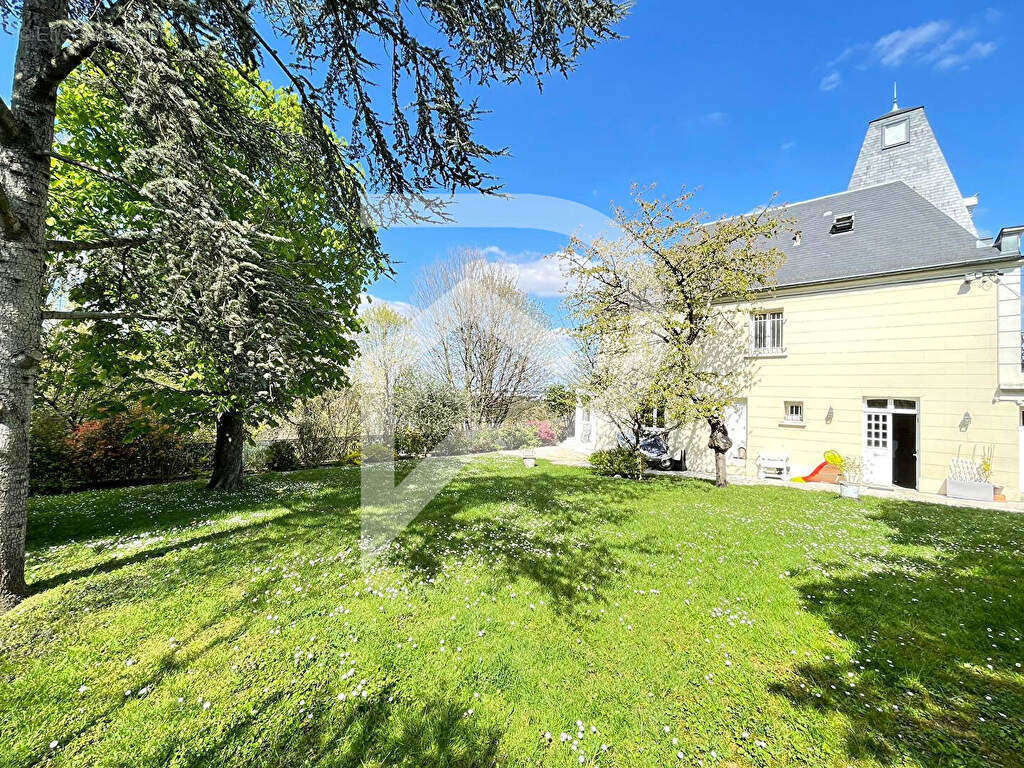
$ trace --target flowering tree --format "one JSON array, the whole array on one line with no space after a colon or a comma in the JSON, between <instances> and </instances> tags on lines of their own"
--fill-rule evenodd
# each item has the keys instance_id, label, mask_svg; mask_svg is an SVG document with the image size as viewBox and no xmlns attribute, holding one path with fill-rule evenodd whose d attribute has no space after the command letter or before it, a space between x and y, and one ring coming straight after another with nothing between
<instances>
[{"instance_id":1,"label":"flowering tree","mask_svg":"<svg viewBox=\"0 0 1024 768\"><path fill-rule=\"evenodd\" d=\"M566 301L576 324L574 334L594 372L591 386L599 403L604 396L630 418L661 403L678 422L705 421L710 429L709 447L715 452L716 485L727 485L725 454L732 445L725 423L725 409L749 384L750 371L745 359L747 316L742 307L771 285L784 255L771 242L785 225L780 209L765 208L756 212L709 222L706 213L690 211L691 192L670 200L645 198L645 190L633 187L634 210L616 209L615 217L624 237L616 241L600 239L588 245L575 239L564 254L569 275L576 281Z\"/></svg>"},{"instance_id":2,"label":"flowering tree","mask_svg":"<svg viewBox=\"0 0 1024 768\"><path fill-rule=\"evenodd\" d=\"M452 256L427 268L417 282L415 298L422 311L418 321L418 330L427 349L425 359L428 369L464 398L464 411L467 428L497 427L507 420L516 405L525 399L540 397L557 364L560 351L551 329L551 321L540 305L518 286L516 275L501 265L486 261L479 253L469 250Z\"/></svg>"},{"instance_id":3,"label":"flowering tree","mask_svg":"<svg viewBox=\"0 0 1024 768\"><path fill-rule=\"evenodd\" d=\"M217 193L219 178L232 177L254 197L260 193L250 176L266 166L300 165L315 179L337 220L345 222L359 204L348 168L360 159L370 181L384 192L406 195L432 188L494 188L480 164L499 153L474 141L472 127L479 113L475 102L465 103L458 88L461 73L484 85L570 70L580 52L609 36L626 7L613 0L520 0L395 3L379 1L326 3L211 0L0 0L0 29L20 28L10 106L0 99L0 515L0 606L12 606L26 591L24 576L29 415L38 360L45 269L50 253L92 253L150 243L159 256L188 271L192 265L167 258L173 251L223 255L214 279L245 273L255 256L266 254L275 232L240 224ZM147 140L128 168L84 165L64 154L54 142L57 93L66 79L88 59L117 96L121 108ZM123 171L143 167L153 174L137 192L160 211L160 227L146 232L94 220L95 240L59 243L48 237L47 210L51 163L76 165L96 176L131 185ZM301 132L285 140L274 125L253 118L249 105L239 102L224 63L233 71L250 72L263 63L278 68L293 90L303 115ZM381 76L373 53L386 56L391 75L384 90L391 113L381 115L373 80ZM342 146L325 127L338 109L352 117L350 143ZM412 30L426 27L431 43L424 43ZM267 268L259 279L278 280L280 275Z\"/></svg>"}]
</instances>

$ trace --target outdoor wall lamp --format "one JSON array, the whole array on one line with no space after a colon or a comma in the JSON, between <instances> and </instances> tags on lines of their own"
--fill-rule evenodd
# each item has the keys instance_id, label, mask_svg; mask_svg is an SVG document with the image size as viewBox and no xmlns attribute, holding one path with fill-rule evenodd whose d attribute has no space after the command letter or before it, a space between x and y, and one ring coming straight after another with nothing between
<instances>
[{"instance_id":1,"label":"outdoor wall lamp","mask_svg":"<svg viewBox=\"0 0 1024 768\"><path fill-rule=\"evenodd\" d=\"M960 431L965 432L969 427L972 421L972 417L969 411L965 412L959 425Z\"/></svg>"},{"instance_id":2,"label":"outdoor wall lamp","mask_svg":"<svg viewBox=\"0 0 1024 768\"><path fill-rule=\"evenodd\" d=\"M834 415L834 408L830 405L827 412L825 420L826 420L826 423L831 423L833 419Z\"/></svg>"}]
</instances>

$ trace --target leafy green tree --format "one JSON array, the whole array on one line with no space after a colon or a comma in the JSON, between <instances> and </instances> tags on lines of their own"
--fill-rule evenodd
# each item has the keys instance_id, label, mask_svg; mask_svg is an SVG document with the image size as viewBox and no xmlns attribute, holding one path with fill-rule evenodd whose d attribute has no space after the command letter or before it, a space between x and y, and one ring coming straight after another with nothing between
<instances>
[{"instance_id":1,"label":"leafy green tree","mask_svg":"<svg viewBox=\"0 0 1024 768\"><path fill-rule=\"evenodd\" d=\"M670 417L682 423L704 420L710 429L709 446L715 453L716 485L727 485L725 454L731 446L723 412L750 383L750 367L746 358L748 305L770 287L784 256L772 241L786 225L783 209L767 207L755 213L709 221L706 213L690 211L691 192L670 200L645 197L646 190L633 187L633 210L617 209L614 215L624 237L615 241L600 239L588 245L574 239L564 256L569 274L576 282L566 302L576 324L574 334L597 376L593 382L597 402L603 397L619 402L625 413L641 413L663 403Z\"/></svg>"},{"instance_id":2,"label":"leafy green tree","mask_svg":"<svg viewBox=\"0 0 1024 768\"><path fill-rule=\"evenodd\" d=\"M247 280L248 264L256 264L262 280L282 278L252 256L267 254L268 231L233 220L218 192L220 179L234 176L253 198L260 188L247 182L269 167L300 166L319 184L337 222L347 222L361 202L347 169L360 162L374 190L412 197L427 189L494 188L481 164L498 154L473 138L478 106L461 98L460 83L487 85L570 71L580 53L613 33L612 28L627 6L614 0L457 0L396 3L374 0L329 3L211 0L0 0L0 30L20 30L10 106L0 99L0 420L5 442L0 458L0 607L10 607L25 594L24 551L27 516L28 425L40 348L45 271L51 252L96 254L114 245L145 241L156 264L170 263L185 273L200 265L216 287L231 279ZM160 209L160 227L146 232L119 228L117 220L90 222L98 239L68 243L49 237L47 215L51 163L76 165L54 142L57 95L66 79L88 59L118 97L125 124L137 127L147 142L120 167L87 167L93 175L130 184L124 173L149 172L140 195ZM276 67L293 89L303 114L301 134L283 134L238 99L230 71L251 72L263 65ZM343 146L324 128L338 111L351 118L350 143ZM197 298L175 295L172 307L207 306L212 295L223 305L223 294L213 289ZM207 256L206 262L180 258L193 252ZM385 86L375 86L383 62Z\"/></svg>"},{"instance_id":3,"label":"leafy green tree","mask_svg":"<svg viewBox=\"0 0 1024 768\"><path fill-rule=\"evenodd\" d=\"M576 394L570 388L563 384L553 384L546 389L544 396L544 401L549 414L561 422L563 430L566 430L574 417L577 399Z\"/></svg>"},{"instance_id":4,"label":"leafy green tree","mask_svg":"<svg viewBox=\"0 0 1024 768\"><path fill-rule=\"evenodd\" d=\"M420 372L408 372L399 382L396 388L395 407L397 418L396 441L400 447L415 455L425 455L436 448L450 434L461 426L464 419L463 400L459 393L442 380L428 376Z\"/></svg>"},{"instance_id":5,"label":"leafy green tree","mask_svg":"<svg viewBox=\"0 0 1024 768\"><path fill-rule=\"evenodd\" d=\"M374 231L357 216L338 223L318 182L302 165L268 165L242 183L236 174L217 179L217 198L236 226L262 229L267 241L260 250L248 249L227 263L219 249L196 247L175 252L173 260L157 258L164 245L149 240L100 250L89 259L54 264L53 283L67 286L68 297L85 316L99 318L76 333L88 370L118 381L118 401L105 404L108 409L125 402L143 402L185 431L216 422L217 439L210 488L231 491L241 484L243 447L250 425L276 421L290 411L295 401L346 384L346 367L355 352L359 295L367 280L384 268ZM148 168L133 167L128 158L145 146L145 136L132 125L122 122L116 93L108 92L96 69L88 66L71 76L61 91L56 118L64 155L79 163L56 167L51 188L51 230L66 242L91 239L99 211L121 229L160 230L164 212L140 191L152 180ZM302 131L302 112L294 94L235 75L234 87L256 117L273 125L285 141ZM122 168L122 183L82 171L81 166ZM229 142L222 148L227 157L233 151Z\"/></svg>"}]
</instances>

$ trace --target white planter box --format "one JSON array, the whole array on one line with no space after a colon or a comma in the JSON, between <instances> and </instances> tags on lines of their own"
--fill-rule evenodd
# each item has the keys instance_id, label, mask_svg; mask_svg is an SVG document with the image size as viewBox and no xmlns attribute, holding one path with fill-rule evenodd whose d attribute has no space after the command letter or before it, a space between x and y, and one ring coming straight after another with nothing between
<instances>
[{"instance_id":1,"label":"white planter box","mask_svg":"<svg viewBox=\"0 0 1024 768\"><path fill-rule=\"evenodd\" d=\"M845 498L860 499L860 488L858 484L844 483L839 483L839 496Z\"/></svg>"},{"instance_id":2,"label":"white planter box","mask_svg":"<svg viewBox=\"0 0 1024 768\"><path fill-rule=\"evenodd\" d=\"M946 487L946 495L949 497L969 500L988 501L992 501L994 496L994 484L981 481L964 481L947 478Z\"/></svg>"}]
</instances>

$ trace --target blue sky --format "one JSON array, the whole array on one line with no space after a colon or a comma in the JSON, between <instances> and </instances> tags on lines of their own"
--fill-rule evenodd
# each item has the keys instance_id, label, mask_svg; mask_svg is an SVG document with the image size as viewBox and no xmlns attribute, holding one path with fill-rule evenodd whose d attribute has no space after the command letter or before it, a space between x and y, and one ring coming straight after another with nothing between
<instances>
[{"instance_id":1,"label":"blue sky","mask_svg":"<svg viewBox=\"0 0 1024 768\"><path fill-rule=\"evenodd\" d=\"M979 229L992 235L1002 226L1024 223L1024 100L1020 96L1022 5L1003 2L971 9L965 3L908 1L902 2L747 4L692 4L669 0L638 0L620 30L625 39L603 45L585 55L571 78L548 80L542 94L529 84L480 91L481 104L492 111L480 122L478 138L493 146L509 146L512 155L491 164L507 192L564 198L608 214L612 202L625 202L631 182L658 183L661 192L671 195L683 185L702 187L696 202L713 214L744 212L766 201L777 191L782 201L796 201L845 189L869 120L889 110L893 80L898 81L901 107L923 105L964 195L981 193L975 216ZM462 246L485 249L489 258L519 264L525 285L555 311L558 273L539 258L565 244L565 236L536 230L497 228L438 228L384 231L382 241L397 261L398 276L371 287L371 294L392 301L408 301L412 280L423 266ZM0 81L8 94L15 41L0 35ZM567 219L563 231L574 231L576 222Z\"/></svg>"}]
</instances>

